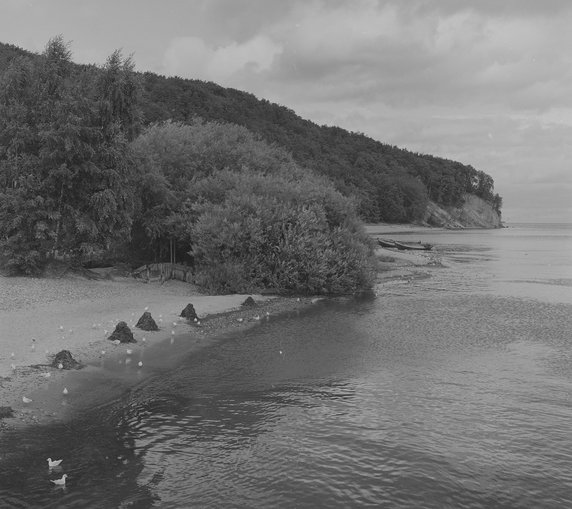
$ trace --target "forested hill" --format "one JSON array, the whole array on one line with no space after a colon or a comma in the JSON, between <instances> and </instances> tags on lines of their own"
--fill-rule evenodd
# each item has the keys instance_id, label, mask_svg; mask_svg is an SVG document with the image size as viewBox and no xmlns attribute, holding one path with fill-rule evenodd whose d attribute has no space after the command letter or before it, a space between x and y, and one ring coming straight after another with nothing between
<instances>
[{"instance_id":1,"label":"forested hill","mask_svg":"<svg viewBox=\"0 0 572 509\"><path fill-rule=\"evenodd\" d=\"M320 126L302 118L286 107L258 99L252 94L202 81L163 77L150 73L142 75L144 90L144 117L150 122L169 119L187 121L196 115L208 120L231 122L242 125L266 139L289 149L298 163L328 176L342 193L359 197L361 216L368 221L406 222L418 220L426 209L427 198L441 205L461 205L465 193L475 194L491 204L500 213L501 198L494 194L494 181L489 175L470 166L446 159L415 153L374 140L362 134L350 132L337 127Z\"/></svg>"},{"instance_id":2,"label":"forested hill","mask_svg":"<svg viewBox=\"0 0 572 509\"><path fill-rule=\"evenodd\" d=\"M329 177L343 194L357 198L360 214L365 221L410 222L422 219L429 200L444 206L460 205L466 192L474 194L484 199L500 212L502 200L494 191L494 180L486 173L455 161L415 153L376 141L362 134L349 132L337 127L320 126L297 115L288 108L258 99L252 94L219 86L213 83L172 77L168 78L151 73L140 74L142 89L141 107L145 124L170 119L187 122L196 117L209 121L229 122L244 126L264 139L284 147L290 151L299 164ZM31 55L20 48L0 43L0 71L18 54Z\"/></svg>"}]
</instances>

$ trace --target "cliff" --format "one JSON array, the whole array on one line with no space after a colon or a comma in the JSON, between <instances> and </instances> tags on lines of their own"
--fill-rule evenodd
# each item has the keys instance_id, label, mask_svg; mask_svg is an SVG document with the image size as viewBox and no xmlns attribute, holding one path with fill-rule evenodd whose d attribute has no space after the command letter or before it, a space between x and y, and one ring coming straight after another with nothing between
<instances>
[{"instance_id":1,"label":"cliff","mask_svg":"<svg viewBox=\"0 0 572 509\"><path fill-rule=\"evenodd\" d=\"M501 228L502 224L500 214L488 203L475 195L465 194L463 206L457 207L442 207L433 202L429 202L424 218L424 222L429 225L454 229L471 228Z\"/></svg>"}]
</instances>

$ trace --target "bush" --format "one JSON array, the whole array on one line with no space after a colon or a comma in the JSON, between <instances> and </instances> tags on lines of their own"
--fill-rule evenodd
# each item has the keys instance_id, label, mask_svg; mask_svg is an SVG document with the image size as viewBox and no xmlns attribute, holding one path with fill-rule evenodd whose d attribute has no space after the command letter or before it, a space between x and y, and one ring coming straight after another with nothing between
<instances>
[{"instance_id":1,"label":"bush","mask_svg":"<svg viewBox=\"0 0 572 509\"><path fill-rule=\"evenodd\" d=\"M353 205L324 180L298 170L292 173L263 174L248 171L240 173L225 171L198 181L194 192L192 209L195 220L188 229L196 271L196 283L211 291L224 293L241 292L247 293L266 288L282 293L329 294L352 293L372 285L374 269L371 243L358 220Z\"/></svg>"}]
</instances>

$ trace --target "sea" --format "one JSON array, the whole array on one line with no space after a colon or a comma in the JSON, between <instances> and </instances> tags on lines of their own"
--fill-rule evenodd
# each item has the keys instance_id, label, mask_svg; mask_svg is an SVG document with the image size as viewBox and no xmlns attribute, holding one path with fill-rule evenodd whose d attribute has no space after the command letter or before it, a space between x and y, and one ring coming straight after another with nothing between
<instances>
[{"instance_id":1,"label":"sea","mask_svg":"<svg viewBox=\"0 0 572 509\"><path fill-rule=\"evenodd\" d=\"M496 230L393 232L394 240L431 242L435 263L414 268L415 275L379 282L375 299L325 299L304 310L262 320L256 327L221 337L200 351L178 357L176 362L98 406L81 410L64 422L18 429L0 435L0 507L122 508L572 508L572 224L512 224ZM64 458L60 469L48 473L46 458ZM54 486L49 480L68 474L66 487Z\"/></svg>"}]
</instances>

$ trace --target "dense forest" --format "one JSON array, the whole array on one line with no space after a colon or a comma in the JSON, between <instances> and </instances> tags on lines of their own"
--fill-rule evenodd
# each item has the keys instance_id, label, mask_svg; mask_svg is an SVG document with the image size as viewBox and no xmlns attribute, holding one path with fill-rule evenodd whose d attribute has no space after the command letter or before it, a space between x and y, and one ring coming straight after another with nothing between
<instances>
[{"instance_id":1,"label":"dense forest","mask_svg":"<svg viewBox=\"0 0 572 509\"><path fill-rule=\"evenodd\" d=\"M283 293L342 294L370 287L375 267L372 245L358 216L353 199L340 193L328 179L298 164L286 149L270 143L241 125L193 118L186 122L171 121L151 122L145 117L142 79L133 69L133 62L115 51L102 67L73 65L69 45L58 36L49 41L42 55L19 54L13 48L0 73L0 266L13 274L40 274L51 261L75 264L100 263L110 258L136 264L158 261L181 262L192 266L195 282L210 291L228 293L270 289Z\"/></svg>"},{"instance_id":2,"label":"dense forest","mask_svg":"<svg viewBox=\"0 0 572 509\"><path fill-rule=\"evenodd\" d=\"M422 218L429 199L444 206L461 204L465 193L477 194L500 210L501 198L493 194L494 184L490 176L458 162L412 153L336 127L318 126L282 106L256 99L253 95L205 82L135 73L133 62L116 50L102 66L73 64L70 47L60 36L50 40L41 56L0 43L0 265L14 273L39 274L50 260L66 260L73 263L94 263L111 258L136 264L158 261L175 261L193 265L196 283L215 292L234 292L270 288L281 292L348 293L371 284L375 264L371 243L360 221L410 222Z\"/></svg>"},{"instance_id":3,"label":"dense forest","mask_svg":"<svg viewBox=\"0 0 572 509\"><path fill-rule=\"evenodd\" d=\"M160 76L146 72L141 76L144 93L142 105L145 119L150 122L169 119L186 122L197 116L205 119L240 124L269 141L286 148L298 163L328 177L340 192L357 200L360 216L367 222L413 222L422 218L428 199L444 206L459 206L465 193L475 194L491 204L500 213L502 201L499 195L494 193L494 181L489 175L470 166L446 159L415 153L379 142L359 133L353 133L337 127L320 126L302 118L286 107L257 99L254 95L203 81Z\"/></svg>"}]
</instances>

